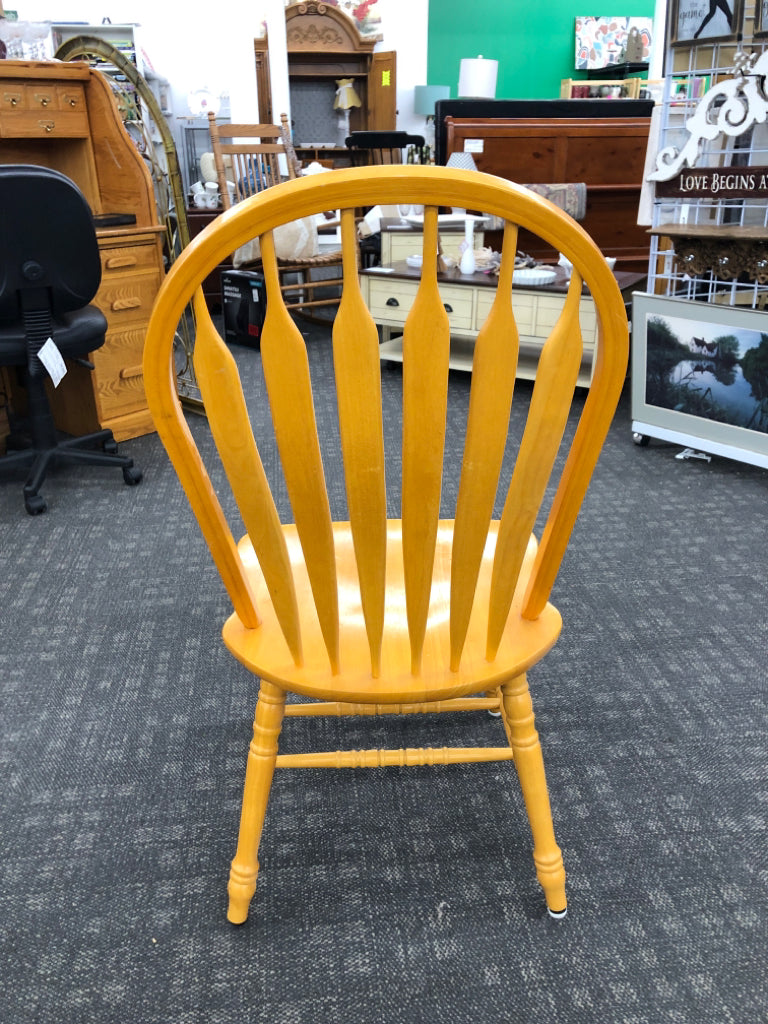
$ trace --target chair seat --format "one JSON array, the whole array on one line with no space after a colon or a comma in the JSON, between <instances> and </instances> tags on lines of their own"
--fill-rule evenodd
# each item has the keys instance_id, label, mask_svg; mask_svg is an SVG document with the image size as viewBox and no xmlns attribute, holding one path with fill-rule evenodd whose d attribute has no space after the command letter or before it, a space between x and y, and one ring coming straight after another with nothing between
<instances>
[{"instance_id":1,"label":"chair seat","mask_svg":"<svg viewBox=\"0 0 768 1024\"><path fill-rule=\"evenodd\" d=\"M401 525L399 520L387 521L387 602L380 679L372 679L349 523L334 523L341 624L340 673L332 676L316 613L295 526L283 526L293 567L302 630L304 666L295 666L283 637L249 538L244 538L237 546L263 622L257 629L246 629L235 612L224 625L223 639L232 654L258 676L310 697L368 703L401 703L440 700L488 690L527 670L553 646L562 626L559 612L549 603L536 621L522 620L520 609L538 544L531 536L503 639L493 663L485 658L487 617L477 610L487 607L498 522L492 524L483 558L467 640L458 673L449 670L449 603L453 520L443 520L439 524L429 621L421 676L411 675L404 586Z\"/></svg>"},{"instance_id":2,"label":"chair seat","mask_svg":"<svg viewBox=\"0 0 768 1024\"><path fill-rule=\"evenodd\" d=\"M53 323L52 338L63 357L80 356L99 348L104 344L107 325L106 316L95 306L91 305L79 310L65 314ZM25 365L27 361L27 344L23 322L4 324L0 322L0 365Z\"/></svg>"}]
</instances>

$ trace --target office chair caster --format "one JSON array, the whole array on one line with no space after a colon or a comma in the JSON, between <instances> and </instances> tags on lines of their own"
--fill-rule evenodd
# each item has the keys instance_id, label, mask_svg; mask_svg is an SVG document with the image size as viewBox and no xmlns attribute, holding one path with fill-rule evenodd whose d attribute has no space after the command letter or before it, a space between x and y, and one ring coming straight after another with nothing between
<instances>
[{"instance_id":1,"label":"office chair caster","mask_svg":"<svg viewBox=\"0 0 768 1024\"><path fill-rule=\"evenodd\" d=\"M42 495L38 494L25 496L24 500L26 510L28 514L33 516L43 514L47 509L47 504Z\"/></svg>"},{"instance_id":2,"label":"office chair caster","mask_svg":"<svg viewBox=\"0 0 768 1024\"><path fill-rule=\"evenodd\" d=\"M134 486L141 482L143 478L143 474L142 470L132 466L123 467L123 475L125 483L129 485Z\"/></svg>"}]
</instances>

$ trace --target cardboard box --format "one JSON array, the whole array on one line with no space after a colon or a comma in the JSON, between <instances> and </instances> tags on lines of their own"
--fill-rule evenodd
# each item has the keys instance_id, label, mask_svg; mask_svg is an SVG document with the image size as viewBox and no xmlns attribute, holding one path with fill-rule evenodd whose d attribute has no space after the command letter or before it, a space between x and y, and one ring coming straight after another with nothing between
<instances>
[{"instance_id":1,"label":"cardboard box","mask_svg":"<svg viewBox=\"0 0 768 1024\"><path fill-rule=\"evenodd\" d=\"M224 337L227 343L243 344L255 347L259 346L266 309L266 295L264 282L262 276L252 271L221 271L221 280L223 301Z\"/></svg>"}]
</instances>

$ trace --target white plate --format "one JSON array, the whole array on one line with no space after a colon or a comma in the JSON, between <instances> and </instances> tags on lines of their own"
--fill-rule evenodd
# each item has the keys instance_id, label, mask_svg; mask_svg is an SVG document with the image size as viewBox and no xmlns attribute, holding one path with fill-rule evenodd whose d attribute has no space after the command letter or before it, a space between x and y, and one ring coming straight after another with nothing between
<instances>
[{"instance_id":1,"label":"white plate","mask_svg":"<svg viewBox=\"0 0 768 1024\"><path fill-rule=\"evenodd\" d=\"M531 285L544 285L553 283L557 277L557 272L553 269L535 267L537 268L519 268L514 271L513 279L515 283Z\"/></svg>"},{"instance_id":2,"label":"white plate","mask_svg":"<svg viewBox=\"0 0 768 1024\"><path fill-rule=\"evenodd\" d=\"M423 261L422 255L412 255L406 257L406 262L409 267L416 268L421 268Z\"/></svg>"}]
</instances>

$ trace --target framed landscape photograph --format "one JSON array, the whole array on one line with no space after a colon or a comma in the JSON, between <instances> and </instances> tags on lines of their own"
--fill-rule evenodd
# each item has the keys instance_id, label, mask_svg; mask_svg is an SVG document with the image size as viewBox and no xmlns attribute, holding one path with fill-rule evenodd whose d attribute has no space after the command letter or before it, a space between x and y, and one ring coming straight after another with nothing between
<instances>
[{"instance_id":1,"label":"framed landscape photograph","mask_svg":"<svg viewBox=\"0 0 768 1024\"><path fill-rule=\"evenodd\" d=\"M736 40L740 33L743 14L743 0L672 0L670 7L671 31L671 42L673 46L692 46L702 43L718 42Z\"/></svg>"},{"instance_id":2,"label":"framed landscape photograph","mask_svg":"<svg viewBox=\"0 0 768 1024\"><path fill-rule=\"evenodd\" d=\"M632 369L631 402L632 431L641 438L654 437L711 453L768 468L768 312L638 293L633 295L632 320Z\"/></svg>"},{"instance_id":3,"label":"framed landscape photograph","mask_svg":"<svg viewBox=\"0 0 768 1024\"><path fill-rule=\"evenodd\" d=\"M755 5L754 36L764 36L768 35L768 0L756 0Z\"/></svg>"}]
</instances>

